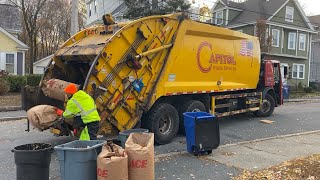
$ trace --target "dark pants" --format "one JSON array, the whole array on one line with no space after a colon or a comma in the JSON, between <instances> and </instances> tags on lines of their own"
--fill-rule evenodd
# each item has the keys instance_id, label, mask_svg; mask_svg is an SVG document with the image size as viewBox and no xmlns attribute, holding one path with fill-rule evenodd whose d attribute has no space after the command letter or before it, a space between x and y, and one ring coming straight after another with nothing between
<instances>
[{"instance_id":1,"label":"dark pants","mask_svg":"<svg viewBox=\"0 0 320 180\"><path fill-rule=\"evenodd\" d=\"M90 140L97 140L97 135L99 128L99 123L97 120L96 122L92 122L87 124L86 125L88 129L89 137L90 135Z\"/></svg>"},{"instance_id":2,"label":"dark pants","mask_svg":"<svg viewBox=\"0 0 320 180\"><path fill-rule=\"evenodd\" d=\"M90 140L95 140L97 139L97 135L99 128L99 121L97 121L89 123L86 124L82 122L81 116L77 116L74 118L74 122L73 127L76 128L84 128L86 125L88 129L88 133L90 137Z\"/></svg>"}]
</instances>

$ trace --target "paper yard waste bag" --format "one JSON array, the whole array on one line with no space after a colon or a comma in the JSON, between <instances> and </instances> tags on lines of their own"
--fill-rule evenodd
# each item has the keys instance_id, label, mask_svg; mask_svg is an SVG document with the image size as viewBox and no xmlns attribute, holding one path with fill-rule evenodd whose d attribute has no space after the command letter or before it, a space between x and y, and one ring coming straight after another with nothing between
<instances>
[{"instance_id":1,"label":"paper yard waste bag","mask_svg":"<svg viewBox=\"0 0 320 180\"><path fill-rule=\"evenodd\" d=\"M72 82L67 82L62 80L56 79L49 79L51 80L43 81L43 85L42 90L46 96L50 97L51 98L63 101L65 101L65 95L64 91L65 87L66 87ZM79 85L75 85L77 86L78 89L79 87Z\"/></svg>"},{"instance_id":2,"label":"paper yard waste bag","mask_svg":"<svg viewBox=\"0 0 320 180\"><path fill-rule=\"evenodd\" d=\"M97 179L100 180L128 180L128 157L123 148L117 145L106 143L102 148L102 152L98 155L97 160Z\"/></svg>"},{"instance_id":3,"label":"paper yard waste bag","mask_svg":"<svg viewBox=\"0 0 320 180\"><path fill-rule=\"evenodd\" d=\"M129 180L154 180L154 134L152 133L131 133L128 138L125 144L125 149L128 154L129 166Z\"/></svg>"},{"instance_id":4,"label":"paper yard waste bag","mask_svg":"<svg viewBox=\"0 0 320 180\"><path fill-rule=\"evenodd\" d=\"M27 111L27 117L30 122L32 126L40 130L42 130L46 129L50 127L54 124L58 117L56 113L55 107L48 105L39 105L32 108Z\"/></svg>"}]
</instances>

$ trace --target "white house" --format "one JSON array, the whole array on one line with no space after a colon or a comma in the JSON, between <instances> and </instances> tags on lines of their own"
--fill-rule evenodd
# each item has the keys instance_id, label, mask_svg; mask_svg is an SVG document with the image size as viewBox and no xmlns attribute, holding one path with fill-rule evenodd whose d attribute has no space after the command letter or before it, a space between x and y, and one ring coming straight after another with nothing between
<instances>
[{"instance_id":1,"label":"white house","mask_svg":"<svg viewBox=\"0 0 320 180\"><path fill-rule=\"evenodd\" d=\"M103 23L102 20L102 16L108 13L111 13L115 21L118 22L124 21L126 19L123 19L123 15L127 8L123 0L107 0L109 1L103 0L86 0L87 14L87 18L86 27L99 23Z\"/></svg>"},{"instance_id":2,"label":"white house","mask_svg":"<svg viewBox=\"0 0 320 180\"><path fill-rule=\"evenodd\" d=\"M51 61L51 60L53 56L53 54L51 55L46 57L40 60L33 63L33 73L36 74L43 74L45 69Z\"/></svg>"},{"instance_id":3,"label":"white house","mask_svg":"<svg viewBox=\"0 0 320 180\"><path fill-rule=\"evenodd\" d=\"M25 54L28 49L28 46L19 40L17 34L21 33L21 17L18 9L14 6L7 4L3 4L2 5L0 1L0 56L0 70L5 70L11 74L18 75L25 75Z\"/></svg>"}]
</instances>

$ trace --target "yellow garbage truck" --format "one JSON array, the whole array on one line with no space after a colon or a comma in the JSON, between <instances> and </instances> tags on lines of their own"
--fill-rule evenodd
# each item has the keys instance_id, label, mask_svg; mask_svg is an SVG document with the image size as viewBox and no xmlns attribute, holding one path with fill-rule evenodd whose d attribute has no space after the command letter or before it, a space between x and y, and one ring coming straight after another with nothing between
<instances>
[{"instance_id":1,"label":"yellow garbage truck","mask_svg":"<svg viewBox=\"0 0 320 180\"><path fill-rule=\"evenodd\" d=\"M139 127L147 128L155 134L155 141L159 144L169 143L179 131L183 131L183 113L193 111L204 111L213 113L217 118L241 113L252 112L258 116L270 116L273 112L275 107L283 104L282 91L282 85L279 60L262 59L258 38L243 33L191 20L184 13L146 17L130 22L114 24L108 26L102 25L91 27L80 31L64 43L61 48L57 50L45 71L39 87L25 87L23 91L23 107L26 111L37 104L48 104L64 109L64 102L52 99L44 95L41 89L43 81L55 78L79 84L81 89L90 94L94 99L101 118L99 134L104 135L115 135L121 131Z\"/></svg>"}]
</instances>

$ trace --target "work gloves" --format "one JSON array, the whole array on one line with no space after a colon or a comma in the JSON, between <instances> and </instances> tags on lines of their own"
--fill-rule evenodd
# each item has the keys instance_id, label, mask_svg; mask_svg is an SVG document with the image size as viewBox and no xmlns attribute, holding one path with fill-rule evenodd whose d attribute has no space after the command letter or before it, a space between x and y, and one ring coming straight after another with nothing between
<instances>
[{"instance_id":1,"label":"work gloves","mask_svg":"<svg viewBox=\"0 0 320 180\"><path fill-rule=\"evenodd\" d=\"M55 107L56 113L58 116L62 116L64 112L64 111L58 108L56 108Z\"/></svg>"}]
</instances>

